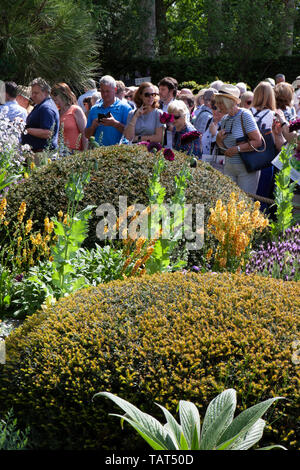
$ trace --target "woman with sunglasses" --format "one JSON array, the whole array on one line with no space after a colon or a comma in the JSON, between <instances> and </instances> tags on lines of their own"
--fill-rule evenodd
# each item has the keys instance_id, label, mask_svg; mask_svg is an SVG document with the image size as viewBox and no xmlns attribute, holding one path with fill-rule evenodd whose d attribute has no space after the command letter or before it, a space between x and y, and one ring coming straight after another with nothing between
<instances>
[{"instance_id":1,"label":"woman with sunglasses","mask_svg":"<svg viewBox=\"0 0 300 470\"><path fill-rule=\"evenodd\" d=\"M201 148L199 136L194 140L186 143L182 143L182 135L192 132L198 133L196 129L188 120L189 115L189 111L184 101L180 100L173 100L168 107L168 113L174 115L173 142L173 149L187 153L195 156L199 158L201 157Z\"/></svg>"},{"instance_id":2,"label":"woman with sunglasses","mask_svg":"<svg viewBox=\"0 0 300 470\"><path fill-rule=\"evenodd\" d=\"M127 140L133 143L136 143L142 141L146 141L162 143L163 139L163 134L164 124L160 123L160 118L162 111L158 109L159 105L158 97L154 87L150 82L143 82L136 91L133 98L138 109L130 111L127 120L127 124L124 130L124 135Z\"/></svg>"}]
</instances>

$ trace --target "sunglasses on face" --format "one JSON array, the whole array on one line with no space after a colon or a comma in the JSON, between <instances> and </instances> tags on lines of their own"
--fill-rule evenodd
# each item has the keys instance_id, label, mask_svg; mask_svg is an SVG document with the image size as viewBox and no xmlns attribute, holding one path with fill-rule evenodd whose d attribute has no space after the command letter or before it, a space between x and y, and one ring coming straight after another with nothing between
<instances>
[{"instance_id":1,"label":"sunglasses on face","mask_svg":"<svg viewBox=\"0 0 300 470\"><path fill-rule=\"evenodd\" d=\"M149 97L156 96L156 93L152 93L146 92L145 94L144 92L144 97L148 97L147 98Z\"/></svg>"},{"instance_id":2,"label":"sunglasses on face","mask_svg":"<svg viewBox=\"0 0 300 470\"><path fill-rule=\"evenodd\" d=\"M252 100L245 102L249 105L253 104L252 103Z\"/></svg>"},{"instance_id":3,"label":"sunglasses on face","mask_svg":"<svg viewBox=\"0 0 300 470\"><path fill-rule=\"evenodd\" d=\"M174 119L177 120L182 116L180 115L174 115Z\"/></svg>"}]
</instances>

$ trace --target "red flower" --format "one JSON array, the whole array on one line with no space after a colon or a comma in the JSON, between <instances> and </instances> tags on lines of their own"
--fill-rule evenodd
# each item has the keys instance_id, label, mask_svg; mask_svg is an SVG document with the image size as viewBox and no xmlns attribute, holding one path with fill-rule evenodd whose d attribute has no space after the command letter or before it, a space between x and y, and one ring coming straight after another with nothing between
<instances>
[{"instance_id":1,"label":"red flower","mask_svg":"<svg viewBox=\"0 0 300 470\"><path fill-rule=\"evenodd\" d=\"M164 158L169 161L173 161L175 157L174 153L171 149L167 148L163 150Z\"/></svg>"},{"instance_id":2,"label":"red flower","mask_svg":"<svg viewBox=\"0 0 300 470\"><path fill-rule=\"evenodd\" d=\"M196 131L191 131L186 133L181 136L181 144L184 145L185 145L197 139L201 134L200 132Z\"/></svg>"},{"instance_id":3,"label":"red flower","mask_svg":"<svg viewBox=\"0 0 300 470\"><path fill-rule=\"evenodd\" d=\"M161 114L160 118L160 122L164 124L165 124L169 123L174 122L174 115L172 114L168 114L170 113L163 112L163 114Z\"/></svg>"},{"instance_id":4,"label":"red flower","mask_svg":"<svg viewBox=\"0 0 300 470\"><path fill-rule=\"evenodd\" d=\"M289 130L290 132L299 130L300 128L300 119L296 119L295 121L291 121L289 125Z\"/></svg>"},{"instance_id":5,"label":"red flower","mask_svg":"<svg viewBox=\"0 0 300 470\"><path fill-rule=\"evenodd\" d=\"M162 149L162 145L160 143L147 141L142 141L137 143L139 144L137 145L146 145L148 151L154 153L153 151L156 150L157 152L161 150Z\"/></svg>"}]
</instances>

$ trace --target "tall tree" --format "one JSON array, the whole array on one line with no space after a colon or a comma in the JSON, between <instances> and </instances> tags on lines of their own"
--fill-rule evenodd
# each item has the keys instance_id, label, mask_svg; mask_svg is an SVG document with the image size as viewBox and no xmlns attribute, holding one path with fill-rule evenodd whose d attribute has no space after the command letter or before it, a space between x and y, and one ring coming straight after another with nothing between
<instances>
[{"instance_id":1,"label":"tall tree","mask_svg":"<svg viewBox=\"0 0 300 470\"><path fill-rule=\"evenodd\" d=\"M73 88L78 89L83 85L86 78L92 75L96 67L95 59L97 48L91 15L85 10L83 1L76 2L72 0L14 0L2 0L0 8L0 51L1 79L13 79L18 83L26 84L34 77L41 76L50 82L63 81L69 83Z\"/></svg>"}]
</instances>

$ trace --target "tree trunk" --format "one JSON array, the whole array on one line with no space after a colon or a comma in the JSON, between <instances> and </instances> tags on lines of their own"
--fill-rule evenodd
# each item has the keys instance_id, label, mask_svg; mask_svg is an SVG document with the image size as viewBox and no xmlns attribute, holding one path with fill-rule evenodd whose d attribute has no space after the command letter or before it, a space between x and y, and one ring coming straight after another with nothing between
<instances>
[{"instance_id":1,"label":"tree trunk","mask_svg":"<svg viewBox=\"0 0 300 470\"><path fill-rule=\"evenodd\" d=\"M295 4L295 0L284 0L285 6L285 10L284 21L285 29L283 33L283 54L287 56L291 56L293 51L294 28L294 24L296 11Z\"/></svg>"},{"instance_id":2,"label":"tree trunk","mask_svg":"<svg viewBox=\"0 0 300 470\"><path fill-rule=\"evenodd\" d=\"M141 25L142 29L141 34L141 52L145 57L154 58L156 53L155 49L156 27L156 23L155 0L141 0L140 5L141 11L143 15L143 24Z\"/></svg>"},{"instance_id":3,"label":"tree trunk","mask_svg":"<svg viewBox=\"0 0 300 470\"><path fill-rule=\"evenodd\" d=\"M161 56L170 54L170 40L167 23L167 19L166 17L168 8L172 5L172 1L166 2L166 0L160 0L156 2L156 26L157 30L158 50L158 54Z\"/></svg>"}]
</instances>

